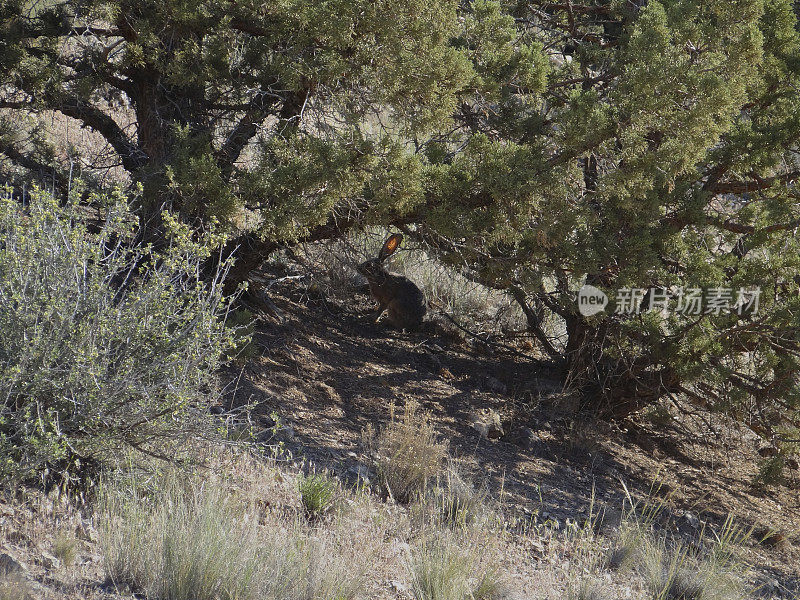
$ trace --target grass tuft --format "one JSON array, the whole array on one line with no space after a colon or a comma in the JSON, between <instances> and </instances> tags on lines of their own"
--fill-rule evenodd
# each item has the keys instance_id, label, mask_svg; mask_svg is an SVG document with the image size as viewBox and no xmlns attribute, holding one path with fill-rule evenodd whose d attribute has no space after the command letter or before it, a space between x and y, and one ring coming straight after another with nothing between
<instances>
[{"instance_id":1,"label":"grass tuft","mask_svg":"<svg viewBox=\"0 0 800 600\"><path fill-rule=\"evenodd\" d=\"M433 493L433 501L435 508L444 524L455 527L462 527L476 523L486 512L487 492L483 489L477 489L460 471L456 464L451 462L444 474L440 476Z\"/></svg>"},{"instance_id":2,"label":"grass tuft","mask_svg":"<svg viewBox=\"0 0 800 600\"><path fill-rule=\"evenodd\" d=\"M497 568L489 567L482 574L479 578L471 594L470 600L501 600L509 596L509 591L502 574Z\"/></svg>"},{"instance_id":3,"label":"grass tuft","mask_svg":"<svg viewBox=\"0 0 800 600\"><path fill-rule=\"evenodd\" d=\"M60 532L55 536L52 549L54 554L62 563L65 567L69 567L74 564L77 554L78 541L74 536L64 532Z\"/></svg>"},{"instance_id":4,"label":"grass tuft","mask_svg":"<svg viewBox=\"0 0 800 600\"><path fill-rule=\"evenodd\" d=\"M308 518L312 520L320 518L333 507L336 493L338 487L335 481L324 475L315 473L307 476L300 477L298 481L298 486L301 502Z\"/></svg>"},{"instance_id":5,"label":"grass tuft","mask_svg":"<svg viewBox=\"0 0 800 600\"><path fill-rule=\"evenodd\" d=\"M430 541L425 541L412 550L407 564L413 595L416 600L463 600L469 592L470 561L468 556L462 551L450 540L446 538L437 538Z\"/></svg>"},{"instance_id":6,"label":"grass tuft","mask_svg":"<svg viewBox=\"0 0 800 600\"><path fill-rule=\"evenodd\" d=\"M401 417L396 416L394 405L390 408L391 421L378 436L376 465L379 480L386 492L398 502L406 504L420 497L426 490L430 481L438 474L446 454L446 447L438 442L428 414L421 410L417 402L408 401Z\"/></svg>"},{"instance_id":7,"label":"grass tuft","mask_svg":"<svg viewBox=\"0 0 800 600\"><path fill-rule=\"evenodd\" d=\"M107 577L116 584L129 586L134 592L154 600L308 600L319 598L346 600L355 596L364 582L352 563L339 555L336 541L321 534L317 536L303 530L298 523L287 522L271 514L259 514L252 505L226 490L221 483L209 480L187 482L176 478L166 481L148 496L136 490L108 489L103 498L105 516L101 539Z\"/></svg>"},{"instance_id":8,"label":"grass tuft","mask_svg":"<svg viewBox=\"0 0 800 600\"><path fill-rule=\"evenodd\" d=\"M608 596L604 591L599 582L591 578L584 578L576 589L569 588L567 595L568 600L609 600Z\"/></svg>"}]
</instances>

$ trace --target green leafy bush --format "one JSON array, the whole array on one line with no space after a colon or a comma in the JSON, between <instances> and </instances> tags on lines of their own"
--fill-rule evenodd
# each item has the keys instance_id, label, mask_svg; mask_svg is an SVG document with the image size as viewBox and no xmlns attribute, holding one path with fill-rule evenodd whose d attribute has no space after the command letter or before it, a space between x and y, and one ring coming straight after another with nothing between
<instances>
[{"instance_id":1,"label":"green leafy bush","mask_svg":"<svg viewBox=\"0 0 800 600\"><path fill-rule=\"evenodd\" d=\"M76 476L113 453L132 448L151 454L174 456L180 441L205 422L205 400L214 388L214 374L222 354L231 347L235 332L225 327L222 318L230 306L220 288L226 265L204 280L201 267L217 240L212 233L199 241L167 214L163 220L171 232L170 245L159 251L135 243L136 225L122 194L91 198L91 206L103 206L95 213L71 200L63 207L47 193L36 190L22 203L7 189L0 194L0 477L32 478L46 473Z\"/></svg>"}]
</instances>

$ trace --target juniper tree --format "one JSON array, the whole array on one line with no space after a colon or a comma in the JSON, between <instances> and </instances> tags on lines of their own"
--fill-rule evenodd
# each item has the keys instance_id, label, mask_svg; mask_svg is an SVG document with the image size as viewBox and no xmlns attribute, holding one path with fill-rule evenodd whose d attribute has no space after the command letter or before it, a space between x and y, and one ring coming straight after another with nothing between
<instances>
[{"instance_id":1,"label":"juniper tree","mask_svg":"<svg viewBox=\"0 0 800 600\"><path fill-rule=\"evenodd\" d=\"M366 2L93 2L31 5L5 0L0 65L7 74L0 105L16 113L57 110L103 135L134 182L142 185L139 216L146 225L165 205L196 224L215 216L247 239L233 280L241 279L268 251L289 240L323 238L369 222L398 226L471 278L515 296L546 351L564 363L565 380L603 415L624 415L671 393L728 412L767 436L788 432L798 425L798 212L795 180L798 175L800 40L791 0L637 0ZM612 294L622 287L665 290L761 288L760 310L686 315L672 305L663 313L580 315L574 296L586 283ZM49 156L20 146L19 120L0 139L6 158L35 169ZM549 315L564 324L565 338L556 339L541 326Z\"/></svg>"},{"instance_id":2,"label":"juniper tree","mask_svg":"<svg viewBox=\"0 0 800 600\"><path fill-rule=\"evenodd\" d=\"M0 4L0 69L3 73L0 107L8 109L0 148L6 158L29 169L49 171L55 155L23 116L40 116L54 110L99 134L131 181L141 185L139 214L148 239L159 235L159 215L164 208L177 212L188 222L254 217L261 238L286 241L326 221L337 202L358 196L379 166L385 178L376 185L393 186L392 169L413 171L414 165L394 148L398 136L378 135L382 119L408 137L446 118L455 106L455 94L469 74L469 63L449 42L457 22L454 2L438 0L401 2L284 0L273 2L193 0L158 2L120 0L58 1L3 0Z\"/></svg>"},{"instance_id":3,"label":"juniper tree","mask_svg":"<svg viewBox=\"0 0 800 600\"><path fill-rule=\"evenodd\" d=\"M462 149L429 165L428 196L436 199L414 215L416 233L449 261L467 265L471 277L512 292L525 308L532 328L545 338L540 318L552 312L565 324L565 340L545 339L545 348L565 361L565 378L593 408L606 415L624 415L669 394L729 412L766 436L787 434L798 426L799 299L798 174L800 42L792 2L785 0L741 1L719 0L600 0L583 2L527 2L507 6L519 39L534 38L543 44L552 66L546 90L530 90L509 82L488 102L476 96L454 115L461 128L448 143ZM648 288L661 295L672 289L668 310L614 315L612 309L588 318L577 311L576 291L588 283L613 295L620 288ZM676 310L680 289L761 289L759 311L738 310L689 315ZM471 11L496 10L496 5L475 2ZM510 28L511 18L497 15Z\"/></svg>"}]
</instances>

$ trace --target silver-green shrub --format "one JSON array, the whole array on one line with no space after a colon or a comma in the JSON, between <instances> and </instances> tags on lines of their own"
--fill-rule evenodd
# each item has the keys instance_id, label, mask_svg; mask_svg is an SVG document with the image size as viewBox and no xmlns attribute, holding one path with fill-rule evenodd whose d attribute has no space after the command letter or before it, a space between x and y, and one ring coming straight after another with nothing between
<instances>
[{"instance_id":1,"label":"silver-green shrub","mask_svg":"<svg viewBox=\"0 0 800 600\"><path fill-rule=\"evenodd\" d=\"M8 190L0 191L0 477L32 478L50 474L75 475L112 454L129 449L173 457L183 439L204 422L209 392L214 389L214 374L223 352L231 347L235 332L223 326L229 303L220 290L225 266L209 277L202 268L216 242L212 235L198 237L165 214L165 224L171 231L169 247L157 250L136 243L136 223L122 194L91 198L90 209L72 199L62 206L50 194L36 189L21 201Z\"/></svg>"}]
</instances>

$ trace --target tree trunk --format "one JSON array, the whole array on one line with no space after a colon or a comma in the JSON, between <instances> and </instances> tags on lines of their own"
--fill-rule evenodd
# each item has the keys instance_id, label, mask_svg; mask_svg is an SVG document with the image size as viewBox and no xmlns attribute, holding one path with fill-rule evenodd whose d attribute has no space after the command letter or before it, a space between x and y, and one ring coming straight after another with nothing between
<instances>
[{"instance_id":1,"label":"tree trunk","mask_svg":"<svg viewBox=\"0 0 800 600\"><path fill-rule=\"evenodd\" d=\"M628 359L611 357L608 348L609 339L615 334L612 323L604 321L597 326L592 326L578 314L567 319L568 340L566 350L567 361L563 377L565 389L572 390L580 395L582 408L604 419L621 419L650 405L666 395L680 390L680 381L672 367L655 364L645 356Z\"/></svg>"}]
</instances>

